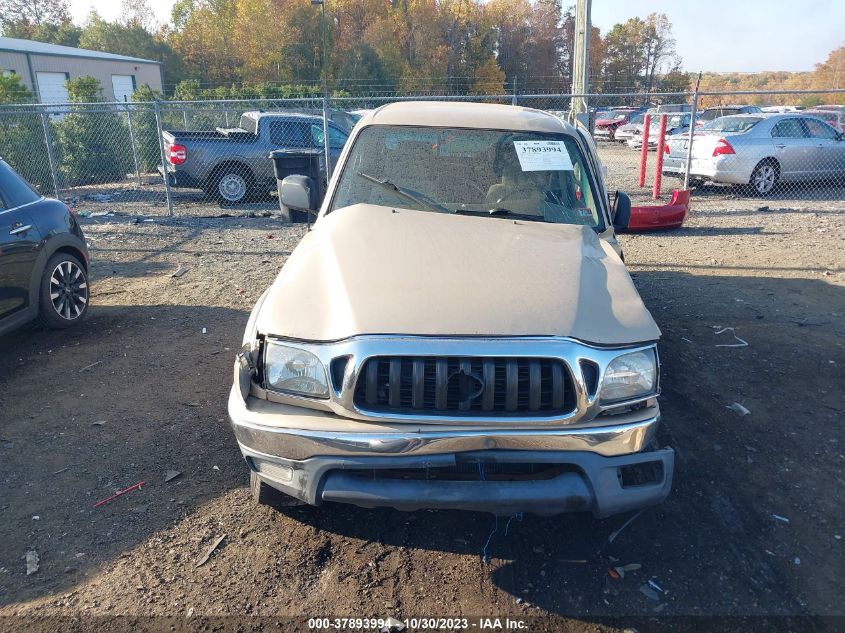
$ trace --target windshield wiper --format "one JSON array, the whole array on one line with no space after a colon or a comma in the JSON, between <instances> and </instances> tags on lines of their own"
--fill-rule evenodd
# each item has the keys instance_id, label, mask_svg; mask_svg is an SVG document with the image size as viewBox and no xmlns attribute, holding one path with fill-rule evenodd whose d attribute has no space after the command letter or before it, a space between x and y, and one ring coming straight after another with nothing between
<instances>
[{"instance_id":1,"label":"windshield wiper","mask_svg":"<svg viewBox=\"0 0 845 633\"><path fill-rule=\"evenodd\" d=\"M502 207L495 207L488 210L482 210L456 209L452 212L459 215L468 215L484 217L508 217L522 219L529 221L545 221L544 216L528 214L515 211Z\"/></svg>"},{"instance_id":2,"label":"windshield wiper","mask_svg":"<svg viewBox=\"0 0 845 633\"><path fill-rule=\"evenodd\" d=\"M381 180L368 174L361 172L357 172L357 175L386 189L429 209L438 212L451 212L449 209L429 199L422 193L406 188L400 187L394 183L387 179Z\"/></svg>"}]
</instances>

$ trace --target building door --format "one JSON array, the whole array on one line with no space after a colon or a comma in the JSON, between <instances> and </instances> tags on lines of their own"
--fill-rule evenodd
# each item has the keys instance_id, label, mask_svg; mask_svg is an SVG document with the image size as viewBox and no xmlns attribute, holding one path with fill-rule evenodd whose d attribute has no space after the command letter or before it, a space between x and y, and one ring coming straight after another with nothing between
<instances>
[{"instance_id":1,"label":"building door","mask_svg":"<svg viewBox=\"0 0 845 633\"><path fill-rule=\"evenodd\" d=\"M66 83L69 78L68 73L48 72L37 72L36 77L38 88L39 98L42 103L65 103L69 102L69 95L66 87Z\"/></svg>"},{"instance_id":2,"label":"building door","mask_svg":"<svg viewBox=\"0 0 845 633\"><path fill-rule=\"evenodd\" d=\"M127 102L132 100L132 96L135 90L135 79L133 75L112 75L112 83L114 98L115 101L120 102Z\"/></svg>"}]
</instances>

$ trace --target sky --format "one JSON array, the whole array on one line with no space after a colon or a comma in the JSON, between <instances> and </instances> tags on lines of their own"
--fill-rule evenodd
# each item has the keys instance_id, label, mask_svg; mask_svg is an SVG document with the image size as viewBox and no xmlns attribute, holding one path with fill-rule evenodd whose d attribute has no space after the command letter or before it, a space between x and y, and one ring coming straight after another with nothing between
<instances>
[{"instance_id":1,"label":"sky","mask_svg":"<svg viewBox=\"0 0 845 633\"><path fill-rule=\"evenodd\" d=\"M682 56L685 70L692 72L755 72L767 70L802 71L813 70L816 64L824 61L832 50L845 44L845 0L804 0L800 3L790 0L592 0L592 23L606 33L615 23L637 16L644 17L652 12L665 13L672 24L678 53ZM95 8L102 17L112 21L119 16L121 3L116 0L70 0L74 21L82 23L91 8ZM174 0L148 0L158 22L168 22ZM564 5L574 4L576 0L564 0Z\"/></svg>"}]
</instances>

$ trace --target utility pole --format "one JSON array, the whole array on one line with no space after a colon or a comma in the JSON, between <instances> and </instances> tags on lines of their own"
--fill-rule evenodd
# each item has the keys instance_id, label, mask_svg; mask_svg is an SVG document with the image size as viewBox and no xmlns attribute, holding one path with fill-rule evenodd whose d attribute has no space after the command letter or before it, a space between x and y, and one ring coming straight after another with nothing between
<instances>
[{"instance_id":1,"label":"utility pole","mask_svg":"<svg viewBox=\"0 0 845 633\"><path fill-rule=\"evenodd\" d=\"M576 9L575 26L573 70L573 78L571 92L575 95L583 95L589 92L589 53L591 22L590 18L591 8L591 0L577 0ZM588 113L588 107L586 97L572 97L572 118Z\"/></svg>"},{"instance_id":2,"label":"utility pole","mask_svg":"<svg viewBox=\"0 0 845 633\"><path fill-rule=\"evenodd\" d=\"M329 103L327 83L327 39L326 16L326 0L311 0L311 5L321 5L321 37L322 41L321 52L321 68L322 90L323 94L322 103L323 133L324 131L324 149L326 178L327 184L331 176L331 167L329 133L328 116Z\"/></svg>"}]
</instances>

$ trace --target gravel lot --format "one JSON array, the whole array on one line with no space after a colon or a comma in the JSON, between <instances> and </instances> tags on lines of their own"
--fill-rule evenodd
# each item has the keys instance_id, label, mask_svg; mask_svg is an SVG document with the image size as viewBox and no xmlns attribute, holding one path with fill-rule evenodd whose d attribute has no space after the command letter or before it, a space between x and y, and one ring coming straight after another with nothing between
<instances>
[{"instance_id":1,"label":"gravel lot","mask_svg":"<svg viewBox=\"0 0 845 633\"><path fill-rule=\"evenodd\" d=\"M842 437L845 322L845 208L841 202L822 201L812 209L775 200L768 204L723 201L696 206L684 228L671 233L621 236L627 261L642 295L662 329L664 441L677 449L676 484L668 502L643 512L609 543L628 515L599 521L583 515L505 521L470 513L371 511L335 505L283 514L252 504L245 469L225 416L232 361L251 307L306 229L279 226L273 218L186 219L132 223L129 217L93 218L84 223L92 247L93 307L86 323L66 333L28 328L0 340L0 616L175 616L177 623L201 616L296 616L281 631L312 617L545 616L571 631L623 630L606 616L735 615L842 615L845 522ZM146 485L96 509L93 503L142 480ZM37 550L41 569L26 576L25 553ZM748 347L716 347L735 340L720 327L732 327ZM609 567L639 563L621 579L610 578ZM226 538L204 566L196 561L224 534ZM682 619L661 620L660 629L682 628ZM650 579L659 587L650 598L639 590ZM189 266L183 277L170 277L180 263ZM741 415L728 406L740 402L751 414ZM164 482L167 470L181 471L180 477Z\"/></svg>"}]
</instances>

